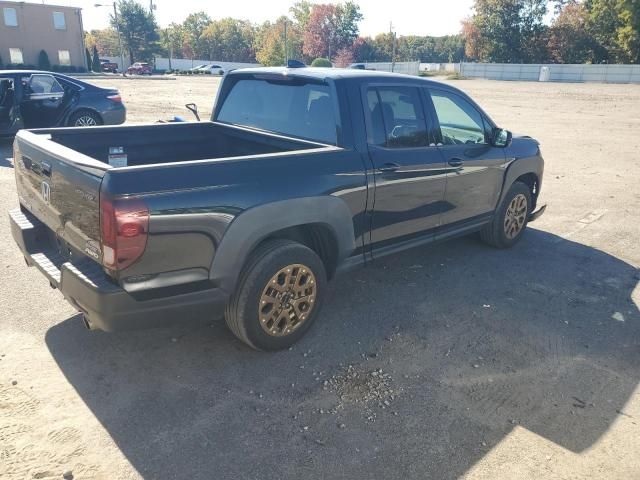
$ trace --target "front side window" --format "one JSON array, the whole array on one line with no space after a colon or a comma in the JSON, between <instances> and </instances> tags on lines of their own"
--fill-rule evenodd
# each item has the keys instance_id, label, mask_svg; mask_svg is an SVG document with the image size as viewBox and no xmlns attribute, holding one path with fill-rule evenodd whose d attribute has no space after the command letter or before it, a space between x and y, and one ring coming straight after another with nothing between
<instances>
[{"instance_id":1,"label":"front side window","mask_svg":"<svg viewBox=\"0 0 640 480\"><path fill-rule=\"evenodd\" d=\"M469 102L456 94L437 90L431 90L430 93L439 122L442 138L443 145L470 144L482 144L486 143L485 132L485 128L482 116Z\"/></svg>"},{"instance_id":2,"label":"front side window","mask_svg":"<svg viewBox=\"0 0 640 480\"><path fill-rule=\"evenodd\" d=\"M240 79L234 84L223 102L216 119L221 122L257 128L283 134L335 145L337 141L335 112L330 86L319 83L284 80Z\"/></svg>"},{"instance_id":3,"label":"front side window","mask_svg":"<svg viewBox=\"0 0 640 480\"><path fill-rule=\"evenodd\" d=\"M64 91L60 84L59 84L55 78L50 75L32 75L29 84L31 94L42 94L63 93Z\"/></svg>"},{"instance_id":4,"label":"front side window","mask_svg":"<svg viewBox=\"0 0 640 480\"><path fill-rule=\"evenodd\" d=\"M65 30L66 28L65 17L64 12L53 12L53 18L54 28L57 30Z\"/></svg>"},{"instance_id":5,"label":"front side window","mask_svg":"<svg viewBox=\"0 0 640 480\"><path fill-rule=\"evenodd\" d=\"M62 65L71 65L70 56L70 52L67 50L59 50L58 53L59 64Z\"/></svg>"},{"instance_id":6,"label":"front side window","mask_svg":"<svg viewBox=\"0 0 640 480\"><path fill-rule=\"evenodd\" d=\"M5 7L4 9L3 7L4 24L7 26L14 27L18 27L17 13L15 8L9 7Z\"/></svg>"},{"instance_id":7,"label":"front side window","mask_svg":"<svg viewBox=\"0 0 640 480\"><path fill-rule=\"evenodd\" d=\"M22 64L24 63L23 59L22 50L19 48L9 48L10 60L11 64Z\"/></svg>"},{"instance_id":8,"label":"front side window","mask_svg":"<svg viewBox=\"0 0 640 480\"><path fill-rule=\"evenodd\" d=\"M424 114L422 109L419 91L416 87L392 86L384 87L369 88L367 92L367 100L370 117L368 124L368 136L370 144L385 146L391 148L407 148L420 147L428 145L428 138Z\"/></svg>"}]
</instances>

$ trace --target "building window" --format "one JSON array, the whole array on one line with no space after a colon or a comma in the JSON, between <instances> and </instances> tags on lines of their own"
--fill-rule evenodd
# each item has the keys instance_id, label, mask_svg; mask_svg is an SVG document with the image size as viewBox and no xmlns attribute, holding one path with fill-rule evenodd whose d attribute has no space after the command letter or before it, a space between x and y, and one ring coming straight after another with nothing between
<instances>
[{"instance_id":1,"label":"building window","mask_svg":"<svg viewBox=\"0 0 640 480\"><path fill-rule=\"evenodd\" d=\"M19 48L9 48L10 58L10 62L13 64L24 64L22 50Z\"/></svg>"},{"instance_id":2,"label":"building window","mask_svg":"<svg viewBox=\"0 0 640 480\"><path fill-rule=\"evenodd\" d=\"M17 27L18 25L16 9L14 8L9 7L5 7L4 9L3 7L4 21L5 25L8 26L13 27Z\"/></svg>"},{"instance_id":3,"label":"building window","mask_svg":"<svg viewBox=\"0 0 640 480\"><path fill-rule=\"evenodd\" d=\"M62 65L71 65L70 54L71 53L67 50L59 50L58 53L59 64Z\"/></svg>"},{"instance_id":4,"label":"building window","mask_svg":"<svg viewBox=\"0 0 640 480\"><path fill-rule=\"evenodd\" d=\"M53 20L54 26L56 30L65 30L66 26L64 12L53 12Z\"/></svg>"}]
</instances>

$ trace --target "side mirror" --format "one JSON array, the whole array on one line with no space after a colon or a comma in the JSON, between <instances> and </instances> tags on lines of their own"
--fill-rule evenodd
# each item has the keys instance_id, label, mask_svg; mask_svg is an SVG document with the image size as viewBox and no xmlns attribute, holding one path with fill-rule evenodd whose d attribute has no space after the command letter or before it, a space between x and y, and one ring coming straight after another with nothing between
<instances>
[{"instance_id":1,"label":"side mirror","mask_svg":"<svg viewBox=\"0 0 640 480\"><path fill-rule=\"evenodd\" d=\"M492 138L492 142L493 146L502 148L506 147L511 144L512 138L512 132L505 129L498 128L494 128Z\"/></svg>"},{"instance_id":2,"label":"side mirror","mask_svg":"<svg viewBox=\"0 0 640 480\"><path fill-rule=\"evenodd\" d=\"M198 113L198 109L196 104L194 103L189 103L184 106L193 113L197 120L198 121L200 121L200 117Z\"/></svg>"}]
</instances>

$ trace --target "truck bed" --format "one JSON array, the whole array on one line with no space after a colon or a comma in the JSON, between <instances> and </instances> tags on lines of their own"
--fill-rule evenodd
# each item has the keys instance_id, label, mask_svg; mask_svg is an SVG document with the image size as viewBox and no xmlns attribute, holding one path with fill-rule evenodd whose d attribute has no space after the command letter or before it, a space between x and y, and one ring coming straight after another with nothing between
<instances>
[{"instance_id":1,"label":"truck bed","mask_svg":"<svg viewBox=\"0 0 640 480\"><path fill-rule=\"evenodd\" d=\"M96 127L89 130L76 128L48 130L35 130L34 133L51 135L49 140L103 163L109 163L111 157L113 166L125 166L121 163L126 157L126 166L138 166L165 163L279 153L323 147L321 144L213 122L193 122L111 127Z\"/></svg>"}]
</instances>

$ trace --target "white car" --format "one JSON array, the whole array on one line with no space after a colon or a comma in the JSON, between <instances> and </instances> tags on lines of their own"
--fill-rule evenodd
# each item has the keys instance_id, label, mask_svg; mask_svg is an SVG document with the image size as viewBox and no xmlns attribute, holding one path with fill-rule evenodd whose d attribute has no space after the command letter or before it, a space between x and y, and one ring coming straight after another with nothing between
<instances>
[{"instance_id":1,"label":"white car","mask_svg":"<svg viewBox=\"0 0 640 480\"><path fill-rule=\"evenodd\" d=\"M203 64L199 65L188 70L191 71L198 71L208 66L207 64Z\"/></svg>"},{"instance_id":2,"label":"white car","mask_svg":"<svg viewBox=\"0 0 640 480\"><path fill-rule=\"evenodd\" d=\"M205 66L201 68L199 68L200 71L214 75L223 75L225 74L225 70L222 66L215 64L211 64Z\"/></svg>"}]
</instances>

